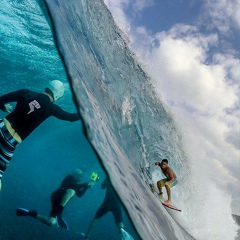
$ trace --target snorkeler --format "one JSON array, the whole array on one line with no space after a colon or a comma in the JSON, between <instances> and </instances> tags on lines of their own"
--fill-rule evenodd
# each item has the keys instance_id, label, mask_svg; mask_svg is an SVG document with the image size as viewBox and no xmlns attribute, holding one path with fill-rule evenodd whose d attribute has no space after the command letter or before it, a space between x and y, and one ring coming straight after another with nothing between
<instances>
[{"instance_id":1,"label":"snorkeler","mask_svg":"<svg viewBox=\"0 0 240 240\"><path fill-rule=\"evenodd\" d=\"M101 189L106 189L106 192L104 200L102 204L98 209L93 219L90 224L86 234L82 233L81 235L84 236L85 239L89 239L89 237L95 225L98 220L99 219L109 212L112 212L113 216L114 216L115 222L122 236L128 236L124 238L126 239L133 239L130 234L127 233L124 229L124 225L122 220L122 216L121 203L111 184L107 178L106 178L101 185Z\"/></svg>"},{"instance_id":2,"label":"snorkeler","mask_svg":"<svg viewBox=\"0 0 240 240\"><path fill-rule=\"evenodd\" d=\"M49 117L53 116L59 119L73 122L74 121L80 120L80 116L76 113L70 113L63 110L57 105L52 103L64 95L64 86L62 82L58 80L52 80L46 88L44 93L39 93L29 90L24 89L9 93L4 95L0 97L0 109L5 112L9 113L6 117L0 120L0 192L1 190L1 179L3 174L8 166L16 148L20 143L24 140L44 121ZM16 106L13 111L10 102L17 102Z\"/></svg>"},{"instance_id":3,"label":"snorkeler","mask_svg":"<svg viewBox=\"0 0 240 240\"><path fill-rule=\"evenodd\" d=\"M57 224L57 226L62 228L69 229L66 221L62 218L62 214L64 209L67 204L73 197L75 194L79 198L83 196L88 189L93 186L98 179L97 173L93 172L91 176L90 181L85 183L81 183L82 176L83 172L81 169L76 169L74 173L66 176L63 180L60 186L57 190L52 193L51 198L52 208L49 217L38 214L34 209L34 211L30 211L26 209L22 208L15 209L18 216L29 216L35 218L41 222L49 226L53 226Z\"/></svg>"},{"instance_id":4,"label":"snorkeler","mask_svg":"<svg viewBox=\"0 0 240 240\"><path fill-rule=\"evenodd\" d=\"M167 178L159 180L157 183L157 185L159 192L159 197L163 198L163 196L162 187L166 187L167 194L168 196L168 200L164 202L166 203L164 204L171 204L171 192L170 188L176 185L178 181L176 179L177 177L173 170L168 166L168 161L167 159L163 159L161 163L159 162L155 162L155 165L160 167L162 171L162 172Z\"/></svg>"}]
</instances>

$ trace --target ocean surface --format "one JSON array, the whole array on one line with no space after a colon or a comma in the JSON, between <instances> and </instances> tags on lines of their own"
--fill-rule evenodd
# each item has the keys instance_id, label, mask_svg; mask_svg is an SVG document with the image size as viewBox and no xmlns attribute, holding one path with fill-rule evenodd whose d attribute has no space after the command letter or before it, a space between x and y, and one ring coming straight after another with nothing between
<instances>
[{"instance_id":1,"label":"ocean surface","mask_svg":"<svg viewBox=\"0 0 240 240\"><path fill-rule=\"evenodd\" d=\"M128 47L127 39L115 24L111 14L102 0L48 0L44 1L22 0L2 0L0 11L0 78L1 84L0 95L23 88L42 92L50 80L58 79L64 82L66 90L64 96L56 102L64 109L71 112L79 111L83 119L83 126L80 121L72 123L50 118L31 134L17 149L11 163L3 177L0 198L0 240L82 239L79 233L85 232L96 211L103 200L105 192L100 186L107 172L124 206L124 220L125 230L130 233L135 240L181 240L196 239L203 240L234 239L237 228L231 216L230 206L223 209L219 206L209 209L203 197L195 194L194 188L201 187L201 178L198 186L190 186L192 175L187 166L192 163L188 158L187 150L170 108L163 103L155 92L150 78ZM70 228L69 232L56 227L50 228L31 218L17 217L14 210L18 207L36 209L40 214L48 215L50 211L50 195L60 184L63 178L77 168L82 168L84 172L84 181L88 180L93 170L99 174L100 180L81 198L74 197L63 212ZM153 163L167 157L170 161L170 165L178 175L179 183L172 191L172 197L182 211L181 213L165 209L159 200L150 190L150 186L156 187L156 181L163 177ZM94 230L90 239L111 240L121 239L112 217L110 213L100 220ZM88 130L86 136L82 132L83 127ZM5 117L4 113L0 111L0 118ZM225 221L218 221L220 215Z\"/></svg>"}]
</instances>

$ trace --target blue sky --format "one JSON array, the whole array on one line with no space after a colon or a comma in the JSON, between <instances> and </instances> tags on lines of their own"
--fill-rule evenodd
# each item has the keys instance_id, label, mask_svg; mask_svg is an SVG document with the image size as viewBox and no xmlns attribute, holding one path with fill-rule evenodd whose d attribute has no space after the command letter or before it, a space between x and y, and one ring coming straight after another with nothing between
<instances>
[{"instance_id":1,"label":"blue sky","mask_svg":"<svg viewBox=\"0 0 240 240\"><path fill-rule=\"evenodd\" d=\"M184 136L185 145L190 159L193 159L192 171L196 177L196 186L200 187L198 180L203 179L204 192L208 193L212 189L219 189L214 200L218 201L224 193L224 206L232 205L230 211L240 216L240 126L239 122L240 116L240 105L239 101L240 79L240 0L208 0L202 1L190 0L105 0L104 1L112 13L117 24L129 39L129 46L136 54L143 67L151 77L159 97L169 106ZM206 194L205 202L210 195Z\"/></svg>"},{"instance_id":2,"label":"blue sky","mask_svg":"<svg viewBox=\"0 0 240 240\"><path fill-rule=\"evenodd\" d=\"M126 14L132 18L134 25L143 25L154 33L167 30L173 25L178 22L178 23L182 23L186 24L197 21L197 17L199 14L199 8L202 4L200 3L190 4L186 1L178 1L157 1L153 3L150 6L143 9L140 14L135 14L132 7L126 9Z\"/></svg>"}]
</instances>

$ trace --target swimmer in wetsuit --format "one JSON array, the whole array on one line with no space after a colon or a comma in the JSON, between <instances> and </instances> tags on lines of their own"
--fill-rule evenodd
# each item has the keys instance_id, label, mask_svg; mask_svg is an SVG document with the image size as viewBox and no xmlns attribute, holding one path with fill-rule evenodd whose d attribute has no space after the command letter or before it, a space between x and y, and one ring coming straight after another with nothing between
<instances>
[{"instance_id":1,"label":"swimmer in wetsuit","mask_svg":"<svg viewBox=\"0 0 240 240\"><path fill-rule=\"evenodd\" d=\"M102 189L106 189L106 192L104 200L102 204L97 211L94 218L90 224L86 234L81 234L84 235L85 239L88 239L98 219L99 219L109 212L112 212L116 224L119 229L120 233L124 231L124 227L122 219L122 216L121 203L111 184L107 178L103 181L103 182L101 186Z\"/></svg>"},{"instance_id":2,"label":"swimmer in wetsuit","mask_svg":"<svg viewBox=\"0 0 240 240\"><path fill-rule=\"evenodd\" d=\"M53 80L46 89L44 93L39 93L25 89L20 90L6 94L0 97L0 108L1 110L9 113L5 118L0 120L0 191L1 189L1 180L2 176L6 169L9 164L14 152L15 148L33 132L41 123L45 121L48 117L53 116L59 119L73 122L74 121L80 120L80 116L76 113L71 113L67 112L62 109L57 105L53 103L64 94L64 86L62 82L58 80ZM15 109L12 112L12 108L9 102L17 102Z\"/></svg>"},{"instance_id":3,"label":"swimmer in wetsuit","mask_svg":"<svg viewBox=\"0 0 240 240\"><path fill-rule=\"evenodd\" d=\"M41 222L49 226L53 226L57 224L60 227L64 228L68 230L68 226L64 219L62 217L63 210L66 205L72 198L75 194L78 198L82 197L87 190L94 185L95 181L94 180L90 180L90 182L86 183L81 183L81 179L83 173L81 169L76 169L74 173L69 175L65 177L60 186L57 190L52 193L51 198L52 208L49 217L38 214L36 211L30 211L26 209L22 208L20 208L16 209L16 214L19 216L29 216L35 218Z\"/></svg>"}]
</instances>

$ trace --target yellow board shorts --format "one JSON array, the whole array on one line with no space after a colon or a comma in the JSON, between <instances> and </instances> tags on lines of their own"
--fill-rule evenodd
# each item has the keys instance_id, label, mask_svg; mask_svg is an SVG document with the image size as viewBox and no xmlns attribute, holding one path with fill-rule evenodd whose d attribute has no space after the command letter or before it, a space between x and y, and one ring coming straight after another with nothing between
<instances>
[{"instance_id":1,"label":"yellow board shorts","mask_svg":"<svg viewBox=\"0 0 240 240\"><path fill-rule=\"evenodd\" d=\"M160 182L162 187L165 187L165 183L169 181L169 179L165 178L166 179L161 179ZM178 180L175 179L169 186L171 188L175 186L176 184L177 186Z\"/></svg>"}]
</instances>

